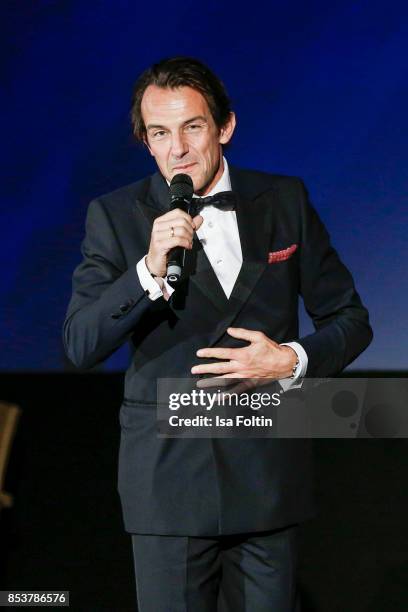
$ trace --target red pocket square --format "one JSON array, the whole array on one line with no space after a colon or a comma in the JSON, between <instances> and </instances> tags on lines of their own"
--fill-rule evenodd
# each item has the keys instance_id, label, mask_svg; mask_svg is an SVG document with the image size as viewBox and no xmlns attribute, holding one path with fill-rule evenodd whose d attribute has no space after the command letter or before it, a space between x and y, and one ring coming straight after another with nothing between
<instances>
[{"instance_id":1,"label":"red pocket square","mask_svg":"<svg viewBox=\"0 0 408 612\"><path fill-rule=\"evenodd\" d=\"M289 247L285 249L268 253L268 264L284 261L290 258L297 249L299 245L295 244L294 244Z\"/></svg>"}]
</instances>

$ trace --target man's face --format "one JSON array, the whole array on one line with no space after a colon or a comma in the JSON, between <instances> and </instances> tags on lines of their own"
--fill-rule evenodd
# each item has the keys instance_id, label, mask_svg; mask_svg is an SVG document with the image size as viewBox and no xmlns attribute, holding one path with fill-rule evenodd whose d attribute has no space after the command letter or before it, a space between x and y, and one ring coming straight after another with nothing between
<instances>
[{"instance_id":1,"label":"man's face","mask_svg":"<svg viewBox=\"0 0 408 612\"><path fill-rule=\"evenodd\" d=\"M176 89L160 88L151 84L146 90L142 99L141 110L147 133L146 143L162 174L169 182L177 174L183 173L191 176L195 192L204 195L209 192L223 174L222 145L227 143L231 138L235 125L235 117L232 112L227 124L220 131L216 126L205 98L197 91L189 87L181 87Z\"/></svg>"}]
</instances>

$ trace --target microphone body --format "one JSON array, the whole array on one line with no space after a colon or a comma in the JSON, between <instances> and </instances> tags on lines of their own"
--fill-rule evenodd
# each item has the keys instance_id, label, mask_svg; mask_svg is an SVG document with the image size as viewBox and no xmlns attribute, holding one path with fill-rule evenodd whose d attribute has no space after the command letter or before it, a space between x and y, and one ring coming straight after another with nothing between
<instances>
[{"instance_id":1,"label":"microphone body","mask_svg":"<svg viewBox=\"0 0 408 612\"><path fill-rule=\"evenodd\" d=\"M179 208L187 212L191 203L192 198L194 191L193 184L190 176L185 174L178 174L173 177L170 186L170 211ZM174 284L178 282L180 278L183 269L185 256L185 249L182 247L175 247L168 253L167 272L167 279L170 284Z\"/></svg>"}]
</instances>

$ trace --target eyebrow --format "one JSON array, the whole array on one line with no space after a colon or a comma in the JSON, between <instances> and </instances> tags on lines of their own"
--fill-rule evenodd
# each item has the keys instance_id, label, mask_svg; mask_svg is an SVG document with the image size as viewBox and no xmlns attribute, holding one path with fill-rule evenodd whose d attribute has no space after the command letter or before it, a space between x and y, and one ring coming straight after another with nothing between
<instances>
[{"instance_id":1,"label":"eyebrow","mask_svg":"<svg viewBox=\"0 0 408 612\"><path fill-rule=\"evenodd\" d=\"M195 121L200 120L207 122L207 119L203 116L199 115L185 121L182 125L184 126ZM149 125L145 128L148 130L155 129L166 129L166 127L162 125L156 124L147 124Z\"/></svg>"}]
</instances>

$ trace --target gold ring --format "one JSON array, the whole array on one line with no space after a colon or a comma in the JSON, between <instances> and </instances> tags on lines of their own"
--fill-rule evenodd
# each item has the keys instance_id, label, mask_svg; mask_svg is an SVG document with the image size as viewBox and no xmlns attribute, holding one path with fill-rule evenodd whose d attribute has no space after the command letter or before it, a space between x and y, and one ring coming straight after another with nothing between
<instances>
[{"instance_id":1,"label":"gold ring","mask_svg":"<svg viewBox=\"0 0 408 612\"><path fill-rule=\"evenodd\" d=\"M174 234L174 229L173 227L169 228L171 229L171 234L170 232L171 237L174 237L175 233Z\"/></svg>"}]
</instances>

